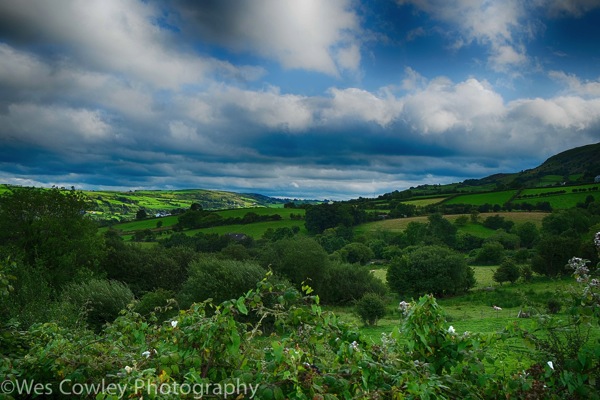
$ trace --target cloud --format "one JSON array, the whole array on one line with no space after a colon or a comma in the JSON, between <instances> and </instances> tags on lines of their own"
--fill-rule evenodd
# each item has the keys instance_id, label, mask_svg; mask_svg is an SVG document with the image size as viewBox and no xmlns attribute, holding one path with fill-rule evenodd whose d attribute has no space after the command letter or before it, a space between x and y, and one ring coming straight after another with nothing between
<instances>
[{"instance_id":1,"label":"cloud","mask_svg":"<svg viewBox=\"0 0 600 400\"><path fill-rule=\"evenodd\" d=\"M212 0L199 3L183 1L177 2L182 20L190 34L198 34L207 40L227 47L237 52L256 52L264 57L277 61L286 69L302 69L320 72L331 75L338 75L341 70L356 70L360 62L360 42L358 38L360 27L358 17L351 8L352 3L348 0L331 0L324 2L316 0L293 1L269 0L238 1L228 0Z\"/></svg>"},{"instance_id":2,"label":"cloud","mask_svg":"<svg viewBox=\"0 0 600 400\"><path fill-rule=\"evenodd\" d=\"M203 82L210 74L217 73L236 76L255 77L261 74L256 68L237 68L227 62L208 57L201 57L179 44L177 36L171 31L160 26L156 21L162 11L151 2L106 0L93 0L82 2L59 0L52 2L37 1L35 7L31 7L31 3L14 0L0 2L0 34L13 43L34 45L42 49L42 54L56 62L64 63L100 73L119 73L126 79L133 79L161 89L173 89L185 84L195 84Z\"/></svg>"},{"instance_id":3,"label":"cloud","mask_svg":"<svg viewBox=\"0 0 600 400\"><path fill-rule=\"evenodd\" d=\"M600 79L594 80L585 80L583 81L575 75L566 73L562 71L550 71L548 75L551 78L566 85L568 91L576 95L585 96L600 97Z\"/></svg>"},{"instance_id":4,"label":"cloud","mask_svg":"<svg viewBox=\"0 0 600 400\"><path fill-rule=\"evenodd\" d=\"M427 13L434 19L446 23L450 28L450 32L456 35L453 46L457 49L475 42L489 48L488 62L491 68L497 71L505 72L514 67L523 66L527 61L525 50L519 43L520 38L531 29L526 23L527 11L521 1L513 0L498 2L491 1L453 0L396 0L401 5L410 4Z\"/></svg>"}]
</instances>

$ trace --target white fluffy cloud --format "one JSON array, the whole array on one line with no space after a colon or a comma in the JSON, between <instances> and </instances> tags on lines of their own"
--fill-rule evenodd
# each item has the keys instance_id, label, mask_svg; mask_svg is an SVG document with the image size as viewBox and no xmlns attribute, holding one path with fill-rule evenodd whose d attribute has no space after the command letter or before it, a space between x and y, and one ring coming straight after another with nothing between
<instances>
[{"instance_id":1,"label":"white fluffy cloud","mask_svg":"<svg viewBox=\"0 0 600 400\"><path fill-rule=\"evenodd\" d=\"M519 44L519 37L531 29L526 22L526 10L523 2L518 0L499 1L447 0L397 0L399 4L411 4L431 15L435 19L450 24L451 30L456 29L459 36L455 39L454 46L459 47L476 42L489 48L488 62L492 68L498 71L507 71L509 68L526 64L527 58L524 49Z\"/></svg>"},{"instance_id":2,"label":"white fluffy cloud","mask_svg":"<svg viewBox=\"0 0 600 400\"><path fill-rule=\"evenodd\" d=\"M198 32L206 38L239 52L255 52L280 63L284 68L311 70L337 76L343 69L356 70L360 62L359 40L360 26L358 18L352 9L350 0L330 0L326 1L312 0L262 0L228 1L224 0L216 2L190 3L181 2L182 17L191 21L191 30Z\"/></svg>"}]
</instances>

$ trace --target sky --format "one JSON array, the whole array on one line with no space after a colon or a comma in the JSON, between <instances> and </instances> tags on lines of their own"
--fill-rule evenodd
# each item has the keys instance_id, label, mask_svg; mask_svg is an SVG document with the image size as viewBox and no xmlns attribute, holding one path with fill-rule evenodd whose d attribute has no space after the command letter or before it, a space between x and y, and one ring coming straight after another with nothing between
<instances>
[{"instance_id":1,"label":"sky","mask_svg":"<svg viewBox=\"0 0 600 400\"><path fill-rule=\"evenodd\" d=\"M554 153L600 141L600 0L223 0L184 1L88 0L0 0L0 182L28 186L60 186L91 190L121 190L194 188L226 190L294 198L342 199L370 197L423 184L443 184L536 167Z\"/></svg>"}]
</instances>

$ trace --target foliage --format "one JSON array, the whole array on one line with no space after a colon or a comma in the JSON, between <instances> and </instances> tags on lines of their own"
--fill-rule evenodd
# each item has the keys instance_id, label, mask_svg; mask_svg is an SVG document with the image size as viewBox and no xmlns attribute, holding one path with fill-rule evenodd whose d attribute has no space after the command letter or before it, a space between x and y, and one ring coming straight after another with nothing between
<instances>
[{"instance_id":1,"label":"foliage","mask_svg":"<svg viewBox=\"0 0 600 400\"><path fill-rule=\"evenodd\" d=\"M477 253L475 260L476 263L481 264L491 265L498 264L503 260L505 255L505 251L504 246L500 243L496 241L488 241L483 244L481 248Z\"/></svg>"},{"instance_id":2,"label":"foliage","mask_svg":"<svg viewBox=\"0 0 600 400\"><path fill-rule=\"evenodd\" d=\"M400 258L394 259L388 269L387 278L388 283L393 290L401 294L416 295L421 295L430 293L436 296L448 296L466 292L475 285L474 271L466 263L462 255L446 247L432 245L420 247Z\"/></svg>"},{"instance_id":3,"label":"foliage","mask_svg":"<svg viewBox=\"0 0 600 400\"><path fill-rule=\"evenodd\" d=\"M487 217L483 222L483 225L488 228L493 230L502 229L506 231L510 231L515 223L511 221L506 220L503 216L497 215Z\"/></svg>"},{"instance_id":4,"label":"foliage","mask_svg":"<svg viewBox=\"0 0 600 400\"><path fill-rule=\"evenodd\" d=\"M0 196L0 245L13 249L28 266L39 265L48 271L48 281L54 290L71 280L79 269L85 268L95 271L102 256L102 247L101 238L96 234L97 230L96 223L85 216L86 203L85 198L80 192L74 190L23 188L16 188Z\"/></svg>"},{"instance_id":5,"label":"foliage","mask_svg":"<svg viewBox=\"0 0 600 400\"><path fill-rule=\"evenodd\" d=\"M505 258L497 269L494 273L493 280L501 284L508 281L512 283L516 282L519 278L521 274L521 270L516 263L513 258Z\"/></svg>"},{"instance_id":6,"label":"foliage","mask_svg":"<svg viewBox=\"0 0 600 400\"><path fill-rule=\"evenodd\" d=\"M84 314L89 327L98 332L104 324L108 322L112 322L127 305L132 302L134 297L132 292L127 286L120 282L100 279L91 279L85 282L69 284L62 292L62 301L71 307Z\"/></svg>"},{"instance_id":7,"label":"foliage","mask_svg":"<svg viewBox=\"0 0 600 400\"><path fill-rule=\"evenodd\" d=\"M543 234L536 246L536 254L532 260L531 266L534 272L542 275L551 276L558 276L570 274L566 267L568 260L572 255L580 246L580 239L569 236L560 236L548 234Z\"/></svg>"},{"instance_id":8,"label":"foliage","mask_svg":"<svg viewBox=\"0 0 600 400\"><path fill-rule=\"evenodd\" d=\"M192 303L205 301L209 298L218 303L233 297L237 297L241 295L254 287L257 281L260 281L266 272L261 266L253 262L249 261L222 260L215 257L207 256L191 262L189 266L189 276L184 284L180 294L181 303L185 307L189 307Z\"/></svg>"},{"instance_id":9,"label":"foliage","mask_svg":"<svg viewBox=\"0 0 600 400\"><path fill-rule=\"evenodd\" d=\"M291 239L284 239L270 244L265 250L261 257L261 264L266 268L272 268L274 271L290 280L298 289L305 281L310 280L311 285L318 294L326 288L323 284L327 275L329 265L328 256L324 249L313 239L305 237L299 237Z\"/></svg>"},{"instance_id":10,"label":"foliage","mask_svg":"<svg viewBox=\"0 0 600 400\"><path fill-rule=\"evenodd\" d=\"M382 297L375 293L366 293L363 297L358 300L355 305L355 311L365 325L376 325L379 319L385 316L386 312L386 303Z\"/></svg>"},{"instance_id":11,"label":"foliage","mask_svg":"<svg viewBox=\"0 0 600 400\"><path fill-rule=\"evenodd\" d=\"M369 261L373 259L374 255L373 251L366 245L362 243L355 242L345 245L339 252L343 261L347 262L352 264L357 263L364 265Z\"/></svg>"},{"instance_id":12,"label":"foliage","mask_svg":"<svg viewBox=\"0 0 600 400\"><path fill-rule=\"evenodd\" d=\"M335 305L345 305L356 301L369 292L375 293L382 296L386 294L387 290L386 285L372 273L368 268L363 266L340 263L332 263L329 268L323 286L328 289L319 294L323 303Z\"/></svg>"}]
</instances>

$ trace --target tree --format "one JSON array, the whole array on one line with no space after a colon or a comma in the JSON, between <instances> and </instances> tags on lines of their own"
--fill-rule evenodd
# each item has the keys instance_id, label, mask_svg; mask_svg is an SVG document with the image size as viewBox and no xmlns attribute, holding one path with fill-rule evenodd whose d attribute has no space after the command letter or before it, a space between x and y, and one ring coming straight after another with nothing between
<instances>
[{"instance_id":1,"label":"tree","mask_svg":"<svg viewBox=\"0 0 600 400\"><path fill-rule=\"evenodd\" d=\"M335 305L347 305L359 299L369 292L378 294L382 296L386 294L387 289L385 284L364 266L336 263L332 263L328 270L323 286L328 288L319 295L323 303Z\"/></svg>"},{"instance_id":2,"label":"tree","mask_svg":"<svg viewBox=\"0 0 600 400\"><path fill-rule=\"evenodd\" d=\"M344 246L339 252L341 256L344 261L352 264L357 263L364 265L369 261L373 259L374 255L373 251L366 245L362 243L354 242Z\"/></svg>"},{"instance_id":3,"label":"tree","mask_svg":"<svg viewBox=\"0 0 600 400\"><path fill-rule=\"evenodd\" d=\"M199 259L190 263L189 268L189 276L183 286L180 296L182 305L188 306L195 302L199 302L211 298L217 303L230 299L237 298L256 286L256 283L261 281L265 276L267 271L259 265L254 262L229 260L222 260L212 256Z\"/></svg>"},{"instance_id":4,"label":"tree","mask_svg":"<svg viewBox=\"0 0 600 400\"><path fill-rule=\"evenodd\" d=\"M537 227L534 223L530 222L526 222L521 224L516 227L516 233L519 237L521 241L521 246L528 248L532 248L536 242L539 238L539 231Z\"/></svg>"},{"instance_id":5,"label":"tree","mask_svg":"<svg viewBox=\"0 0 600 400\"><path fill-rule=\"evenodd\" d=\"M376 325L378 320L384 316L386 312L386 307L385 302L378 294L372 293L367 293L355 304L355 310L361 319L364 324L372 326Z\"/></svg>"},{"instance_id":6,"label":"tree","mask_svg":"<svg viewBox=\"0 0 600 400\"><path fill-rule=\"evenodd\" d=\"M521 272L515 261L511 258L505 258L500 265L496 270L493 275L493 280L501 284L507 281L513 283L519 279Z\"/></svg>"},{"instance_id":7,"label":"tree","mask_svg":"<svg viewBox=\"0 0 600 400\"><path fill-rule=\"evenodd\" d=\"M467 265L463 256L459 253L446 247L434 245L417 248L403 257L394 259L388 268L387 277L388 284L392 290L403 295L419 296L425 294L432 294L436 296L445 296L459 294L467 291L475 285L474 270Z\"/></svg>"},{"instance_id":8,"label":"tree","mask_svg":"<svg viewBox=\"0 0 600 400\"><path fill-rule=\"evenodd\" d=\"M568 236L548 235L543 235L536 245L536 255L532 261L532 270L537 273L548 276L554 276L565 275L571 273L565 267L568 261L574 253L577 253L580 246L580 239Z\"/></svg>"},{"instance_id":9,"label":"tree","mask_svg":"<svg viewBox=\"0 0 600 400\"><path fill-rule=\"evenodd\" d=\"M40 267L42 272L47 274L47 278L52 288L56 289L76 277L78 271L85 269L99 273L97 266L104 255L102 237L97 234L97 224L86 216L87 201L85 196L76 190L29 188L16 188L0 196L0 246L6 246L11 252L21 256L24 263L30 267L35 266Z\"/></svg>"},{"instance_id":10,"label":"tree","mask_svg":"<svg viewBox=\"0 0 600 400\"><path fill-rule=\"evenodd\" d=\"M149 216L148 215L145 209L139 209L136 214L136 219L139 220L145 219Z\"/></svg>"},{"instance_id":11,"label":"tree","mask_svg":"<svg viewBox=\"0 0 600 400\"><path fill-rule=\"evenodd\" d=\"M287 278L295 285L299 288L304 281L310 280L309 283L318 294L323 287L328 267L328 254L315 240L305 237L296 237L298 238L283 239L273 243L265 250L262 256L262 265L271 268L276 272Z\"/></svg>"},{"instance_id":12,"label":"tree","mask_svg":"<svg viewBox=\"0 0 600 400\"><path fill-rule=\"evenodd\" d=\"M439 213L435 213L428 217L428 233L430 238L435 238L441 243L446 245L452 248L456 243L456 234L457 230L456 226L446 219Z\"/></svg>"},{"instance_id":13,"label":"tree","mask_svg":"<svg viewBox=\"0 0 600 400\"><path fill-rule=\"evenodd\" d=\"M496 241L489 241L484 243L480 250L479 250L475 259L476 263L487 264L499 264L503 259L505 254L505 250L503 245Z\"/></svg>"}]
</instances>

